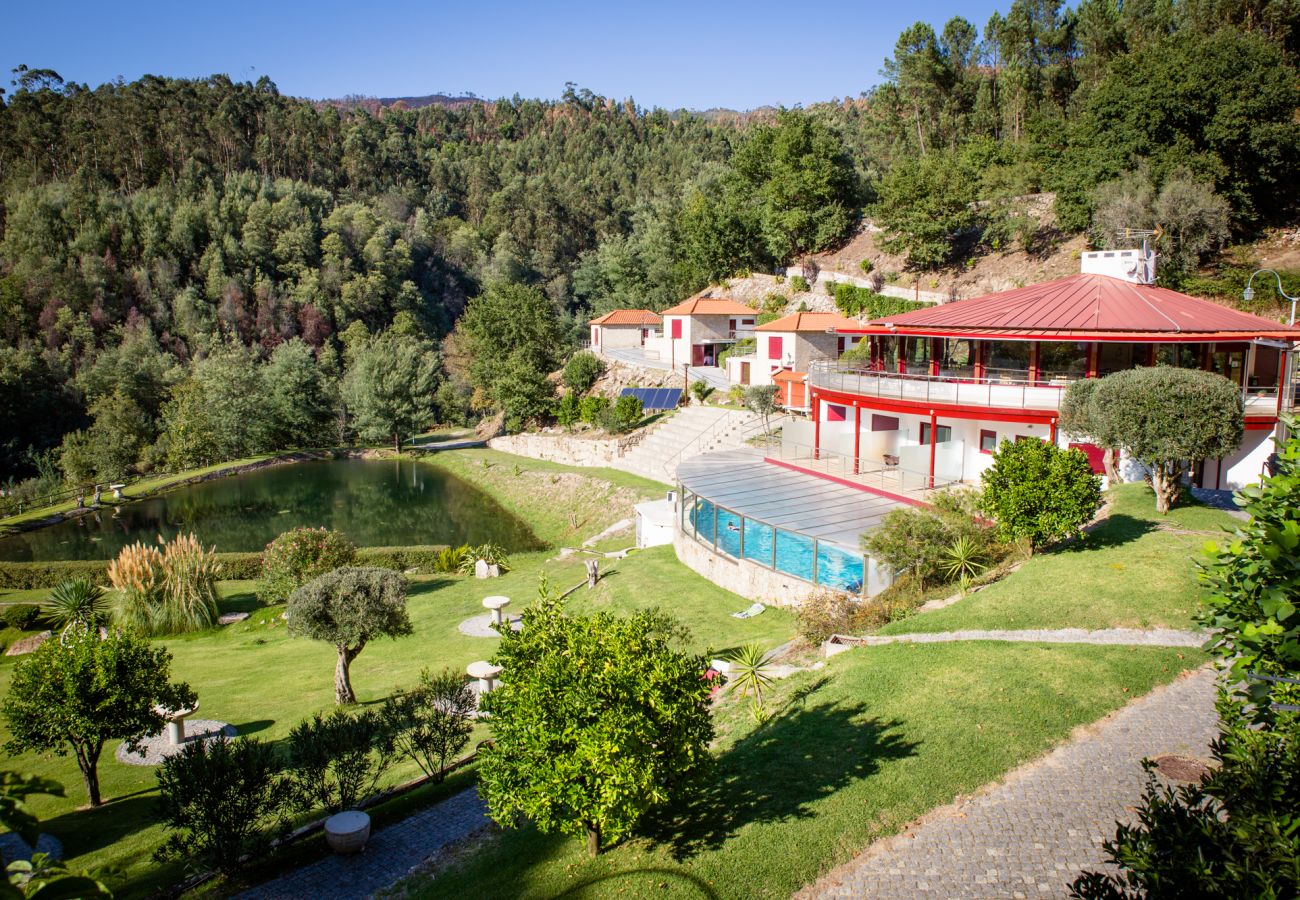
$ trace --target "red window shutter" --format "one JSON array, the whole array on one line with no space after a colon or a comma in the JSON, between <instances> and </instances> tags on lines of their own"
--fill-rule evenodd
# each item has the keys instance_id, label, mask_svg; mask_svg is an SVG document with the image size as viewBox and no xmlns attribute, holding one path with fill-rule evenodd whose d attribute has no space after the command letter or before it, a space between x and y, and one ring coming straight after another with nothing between
<instances>
[{"instance_id":1,"label":"red window shutter","mask_svg":"<svg viewBox=\"0 0 1300 900\"><path fill-rule=\"evenodd\" d=\"M876 414L872 414L871 421L871 431L885 431L898 430L900 423L898 417L888 416Z\"/></svg>"},{"instance_id":2,"label":"red window shutter","mask_svg":"<svg viewBox=\"0 0 1300 900\"><path fill-rule=\"evenodd\" d=\"M775 360L780 360L782 353L782 338L778 336L770 336L768 340L768 358Z\"/></svg>"},{"instance_id":3,"label":"red window shutter","mask_svg":"<svg viewBox=\"0 0 1300 900\"><path fill-rule=\"evenodd\" d=\"M672 320L671 329L671 339L680 339L682 336L682 320L677 318Z\"/></svg>"},{"instance_id":4,"label":"red window shutter","mask_svg":"<svg viewBox=\"0 0 1300 900\"><path fill-rule=\"evenodd\" d=\"M841 405L827 404L827 422L839 422L846 421L846 407Z\"/></svg>"}]
</instances>

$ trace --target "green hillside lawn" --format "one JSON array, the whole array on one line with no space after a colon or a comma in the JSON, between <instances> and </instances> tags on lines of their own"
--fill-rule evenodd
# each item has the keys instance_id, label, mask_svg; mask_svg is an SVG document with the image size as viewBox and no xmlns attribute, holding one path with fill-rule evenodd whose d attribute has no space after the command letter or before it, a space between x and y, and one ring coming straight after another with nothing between
<instances>
[{"instance_id":1,"label":"green hillside lawn","mask_svg":"<svg viewBox=\"0 0 1300 900\"><path fill-rule=\"evenodd\" d=\"M1145 484L1124 484L1112 490L1109 518L1077 545L1032 557L1015 573L946 608L909 617L883 628L880 633L937 632L970 629L1108 628L1114 627L1187 629L1193 627L1193 616L1201 596L1193 562L1205 541L1218 539L1237 521L1226 512L1198 505L1178 507L1165 517L1155 513L1153 493Z\"/></svg>"}]
</instances>

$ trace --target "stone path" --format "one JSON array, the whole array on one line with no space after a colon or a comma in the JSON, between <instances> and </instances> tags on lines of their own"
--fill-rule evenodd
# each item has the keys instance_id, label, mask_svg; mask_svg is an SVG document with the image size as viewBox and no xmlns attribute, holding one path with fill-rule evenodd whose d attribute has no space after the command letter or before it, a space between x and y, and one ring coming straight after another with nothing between
<instances>
[{"instance_id":1,"label":"stone path","mask_svg":"<svg viewBox=\"0 0 1300 900\"><path fill-rule=\"evenodd\" d=\"M1068 884L1082 870L1103 867L1102 841L1114 836L1116 819L1127 819L1145 784L1141 759L1168 753L1204 757L1217 730L1213 671L1205 667L1149 694L1079 733L1075 739L1041 759L1012 771L1001 784L932 812L906 833L871 844L859 857L840 866L794 896L803 900L816 897L903 898L1033 898L1068 896Z\"/></svg>"},{"instance_id":2,"label":"stone path","mask_svg":"<svg viewBox=\"0 0 1300 900\"><path fill-rule=\"evenodd\" d=\"M364 851L352 856L332 855L239 895L240 900L291 900L328 897L332 900L360 900L392 885L443 847L468 836L489 824L485 807L475 788L469 788L396 824L373 833Z\"/></svg>"},{"instance_id":3,"label":"stone path","mask_svg":"<svg viewBox=\"0 0 1300 900\"><path fill-rule=\"evenodd\" d=\"M1036 629L1024 630L964 630L945 632L857 636L843 638L844 646L876 646L895 643L934 643L983 640L996 641L1180 647L1201 647L1208 638L1203 633L1166 629L1142 629L1118 628L1091 630L1073 628L1049 630Z\"/></svg>"}]
</instances>

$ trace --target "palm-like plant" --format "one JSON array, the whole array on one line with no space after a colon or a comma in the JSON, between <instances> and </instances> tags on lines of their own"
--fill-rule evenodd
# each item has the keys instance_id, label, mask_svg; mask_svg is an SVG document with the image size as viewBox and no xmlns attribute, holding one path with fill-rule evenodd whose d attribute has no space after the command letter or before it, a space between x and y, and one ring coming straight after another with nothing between
<instances>
[{"instance_id":1,"label":"palm-like plant","mask_svg":"<svg viewBox=\"0 0 1300 900\"><path fill-rule=\"evenodd\" d=\"M108 597L104 590L87 577L80 577L61 582L51 592L49 597L43 605L46 616L53 624L64 632L74 628L87 631L99 626L108 619L111 607Z\"/></svg>"},{"instance_id":2,"label":"palm-like plant","mask_svg":"<svg viewBox=\"0 0 1300 900\"><path fill-rule=\"evenodd\" d=\"M772 684L771 666L766 653L756 644L750 643L742 646L729 655L728 683L731 690L739 693L741 697L752 697L752 712L755 719L761 723L769 718L764 705L764 691Z\"/></svg>"},{"instance_id":3,"label":"palm-like plant","mask_svg":"<svg viewBox=\"0 0 1300 900\"><path fill-rule=\"evenodd\" d=\"M949 579L959 581L960 592L964 595L972 579L987 567L980 548L969 536L964 535L957 538L946 550L943 569Z\"/></svg>"}]
</instances>

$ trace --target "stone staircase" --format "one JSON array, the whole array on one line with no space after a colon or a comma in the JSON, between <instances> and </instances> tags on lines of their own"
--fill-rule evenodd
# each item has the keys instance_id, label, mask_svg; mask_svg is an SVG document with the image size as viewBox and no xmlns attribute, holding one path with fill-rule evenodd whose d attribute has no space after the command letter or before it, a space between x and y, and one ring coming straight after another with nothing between
<instances>
[{"instance_id":1,"label":"stone staircase","mask_svg":"<svg viewBox=\"0 0 1300 900\"><path fill-rule=\"evenodd\" d=\"M693 405L681 409L663 421L651 427L640 441L626 450L613 464L616 468L661 482L670 483L674 482L677 463L705 453L747 447L746 441L760 432L759 419L747 410L731 410ZM778 424L774 418L773 427Z\"/></svg>"}]
</instances>

